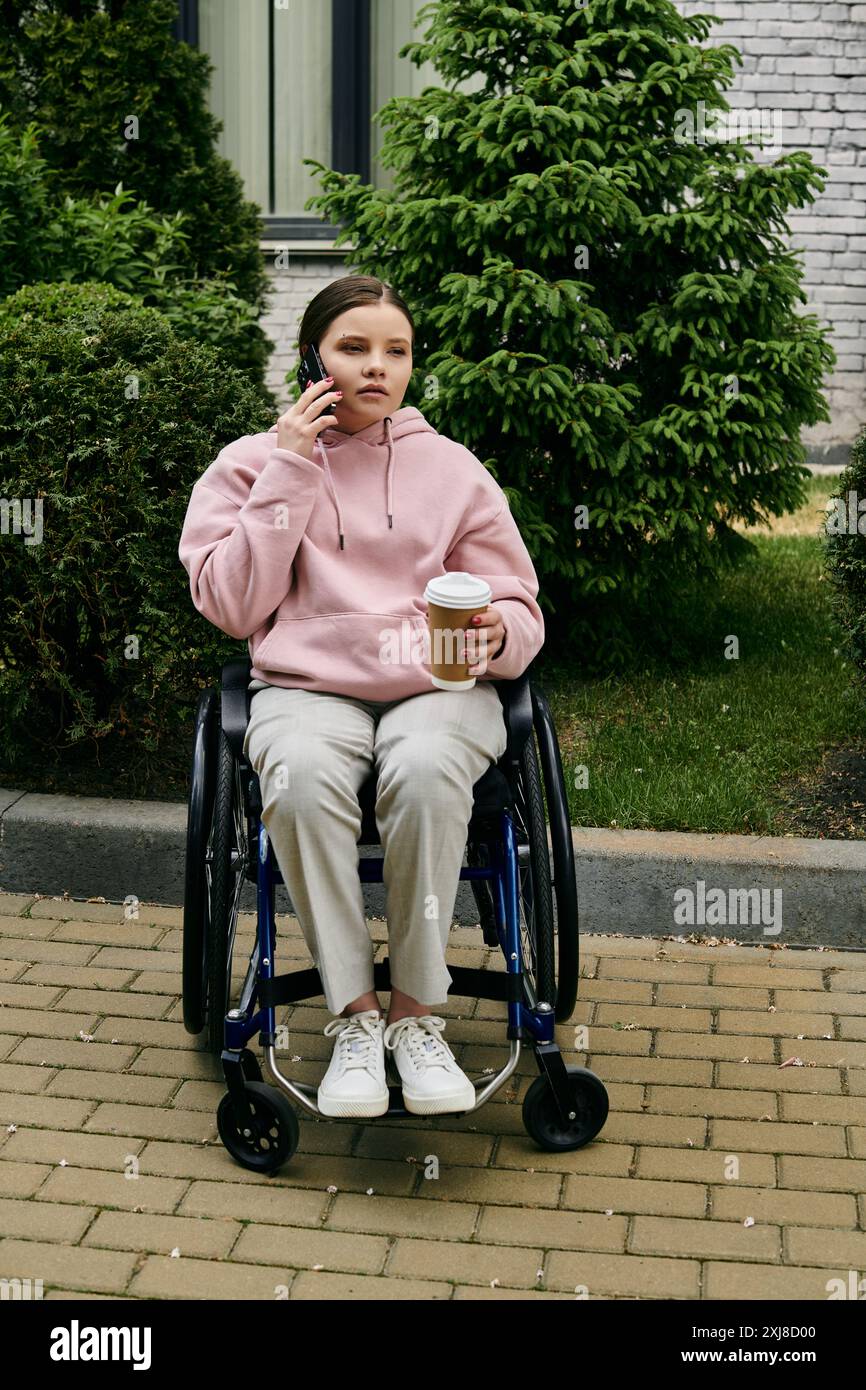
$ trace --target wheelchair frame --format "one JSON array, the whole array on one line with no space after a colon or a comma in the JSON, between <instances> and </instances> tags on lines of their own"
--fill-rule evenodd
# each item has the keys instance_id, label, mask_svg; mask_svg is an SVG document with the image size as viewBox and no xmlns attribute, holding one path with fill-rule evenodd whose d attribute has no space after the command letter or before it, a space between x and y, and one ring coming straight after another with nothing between
<instances>
[{"instance_id":1,"label":"wheelchair frame","mask_svg":"<svg viewBox=\"0 0 866 1390\"><path fill-rule=\"evenodd\" d=\"M540 1071L523 1102L524 1125L540 1147L556 1150L580 1148L598 1134L608 1115L608 1097L601 1080L585 1067L566 1066L554 1036L554 1022L565 1022L573 1013L578 981L578 915L573 850L561 760L548 701L527 670L516 681L496 682L508 734L506 750L474 786L475 798L468 834L468 866L461 868L460 879L471 881L486 942L504 950L505 973L450 965L452 994L507 1002L509 1057L497 1074L475 1080L475 1111L503 1086L517 1067L523 1041L533 1047ZM287 1096L318 1118L317 1085L293 1080L280 1070L276 1054L275 1006L324 994L316 966L276 976L275 888L283 879L264 823L259 779L244 757L243 745L250 712L250 660L226 662L222 674L218 722L215 689L203 690L197 711L187 838L187 889L184 908L184 1023L188 1032L201 1033L206 1012L197 990L208 991L208 940L219 927L213 920L214 830L221 806L225 812L228 764L224 761L222 803L214 785L219 757L231 757L231 807L237 833L232 837L231 870L236 874L225 948L227 1003L231 1002L231 964L241 890L246 879L256 884L257 930L238 1004L225 1012L220 1056L227 1087L218 1116L219 1133L234 1158L247 1167L269 1171L285 1162L298 1145L298 1123ZM381 844L369 798L370 778L361 792L362 828L357 845ZM360 881L382 883L383 858L358 857ZM280 1090L265 1085L257 1059L246 1043L259 1032L269 1076ZM552 887L555 891L559 956L554 1000L537 995L552 992L554 932ZM389 1084L390 1104L382 1118L407 1115L399 1085ZM390 990L389 959L374 963L374 989ZM521 936L521 906L531 908L535 939L525 943ZM550 816L551 846L547 846L539 762ZM549 952L546 970L538 965L539 946ZM528 864L528 879L520 886L520 863ZM536 973L523 965L527 948ZM200 864L205 833L208 847Z\"/></svg>"}]
</instances>

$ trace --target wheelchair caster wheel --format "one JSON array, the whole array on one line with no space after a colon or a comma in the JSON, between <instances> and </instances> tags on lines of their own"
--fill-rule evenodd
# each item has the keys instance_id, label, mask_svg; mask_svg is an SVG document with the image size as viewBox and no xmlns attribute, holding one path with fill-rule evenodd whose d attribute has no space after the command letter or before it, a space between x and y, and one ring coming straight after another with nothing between
<instances>
[{"instance_id":1,"label":"wheelchair caster wheel","mask_svg":"<svg viewBox=\"0 0 866 1390\"><path fill-rule=\"evenodd\" d=\"M527 1131L540 1147L549 1151L570 1151L585 1146L600 1132L608 1116L609 1100L603 1083L591 1070L579 1066L567 1066L570 1109L574 1111L574 1118L562 1120L548 1079L544 1076L537 1077L530 1086L524 1099L522 1110L523 1121Z\"/></svg>"},{"instance_id":2,"label":"wheelchair caster wheel","mask_svg":"<svg viewBox=\"0 0 866 1390\"><path fill-rule=\"evenodd\" d=\"M258 1172L274 1172L293 1155L299 1142L299 1124L293 1108L287 1098L274 1087L255 1081L246 1081L244 1089L253 1115L239 1128L230 1093L226 1093L220 1102L217 1113L217 1126L220 1137L229 1154L242 1166Z\"/></svg>"}]
</instances>

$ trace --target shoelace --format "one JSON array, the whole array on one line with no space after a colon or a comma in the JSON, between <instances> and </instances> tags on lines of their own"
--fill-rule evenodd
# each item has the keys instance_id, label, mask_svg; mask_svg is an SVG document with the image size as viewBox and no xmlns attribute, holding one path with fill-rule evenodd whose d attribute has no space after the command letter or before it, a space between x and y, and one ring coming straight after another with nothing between
<instances>
[{"instance_id":1,"label":"shoelace","mask_svg":"<svg viewBox=\"0 0 866 1390\"><path fill-rule=\"evenodd\" d=\"M355 1014L345 1018L341 1017L331 1021L323 1031L327 1037L339 1032L340 1060L345 1068L366 1068L369 1063L371 1045L377 1042L381 1018Z\"/></svg>"},{"instance_id":2,"label":"shoelace","mask_svg":"<svg viewBox=\"0 0 866 1390\"><path fill-rule=\"evenodd\" d=\"M449 1066L454 1062L453 1054L441 1035L441 1031L446 1025L446 1020L440 1016L427 1015L402 1018L385 1029L384 1040L386 1048L393 1051L402 1038L414 1066L420 1069L428 1065Z\"/></svg>"}]
</instances>

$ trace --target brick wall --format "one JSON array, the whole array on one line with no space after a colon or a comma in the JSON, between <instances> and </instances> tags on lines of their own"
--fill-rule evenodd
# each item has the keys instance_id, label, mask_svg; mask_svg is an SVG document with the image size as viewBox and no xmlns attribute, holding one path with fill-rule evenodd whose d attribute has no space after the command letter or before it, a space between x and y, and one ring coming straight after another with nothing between
<instances>
[{"instance_id":1,"label":"brick wall","mask_svg":"<svg viewBox=\"0 0 866 1390\"><path fill-rule=\"evenodd\" d=\"M328 255L292 251L287 255L281 247L280 261L288 260L288 265L274 266L276 243L263 240L262 247L272 284L267 313L263 314L260 321L264 331L276 344L269 360L266 383L276 396L283 410L291 400L285 378L288 371L293 381L298 364L297 350L294 346L303 312L311 299L331 281L348 273L344 255L338 251Z\"/></svg>"},{"instance_id":2,"label":"brick wall","mask_svg":"<svg viewBox=\"0 0 866 1390\"><path fill-rule=\"evenodd\" d=\"M781 150L806 149L827 173L825 190L808 209L793 209L789 217L791 247L801 252L808 303L801 310L815 313L832 328L831 340L838 355L836 370L824 384L832 420L803 430L811 464L841 465L846 461L851 443L866 422L866 388L864 384L864 336L866 325L866 3L816 3L811 0L741 0L675 0L683 14L712 13L723 22L711 28L707 44L734 43L744 59L726 96L732 108L762 108L771 132L777 120ZM287 267L271 271L274 286L263 327L277 345L271 359L267 383L284 405L288 400L283 377L297 365L292 346L304 307L318 290L347 271L344 256L337 251L326 257L292 250ZM778 153L750 146L757 160L772 160ZM272 243L262 244L272 263Z\"/></svg>"},{"instance_id":3,"label":"brick wall","mask_svg":"<svg viewBox=\"0 0 866 1390\"><path fill-rule=\"evenodd\" d=\"M734 44L743 58L742 65L734 64L735 80L725 95L732 109L759 107L778 112L780 153L802 148L826 171L825 189L808 208L793 208L787 220L791 230L790 245L801 253L807 302L800 311L813 312L832 329L830 339L838 355L836 369L824 384L832 421L804 429L802 436L814 464L843 464L853 441L866 421L866 389L864 385L864 333L866 321L866 3L816 3L812 0L743 0L675 0L683 15L703 13L720 18L707 37L706 45ZM779 155L750 145L756 160L770 161Z\"/></svg>"}]
</instances>

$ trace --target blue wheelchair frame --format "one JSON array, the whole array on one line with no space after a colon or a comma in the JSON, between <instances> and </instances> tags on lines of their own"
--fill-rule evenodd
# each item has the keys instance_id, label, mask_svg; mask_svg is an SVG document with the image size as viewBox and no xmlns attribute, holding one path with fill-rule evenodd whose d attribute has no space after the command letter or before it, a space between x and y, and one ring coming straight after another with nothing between
<instances>
[{"instance_id":1,"label":"blue wheelchair frame","mask_svg":"<svg viewBox=\"0 0 866 1390\"><path fill-rule=\"evenodd\" d=\"M489 880L493 896L496 937L505 957L505 973L450 965L450 994L506 1001L510 1055L501 1072L475 1081L477 1110L513 1073L519 1060L521 1040L533 1046L540 1072L546 1074L562 1123L575 1118L567 1070L554 1036L555 1009L543 1000L533 1009L525 1003L520 932L518 848L511 810L512 793L500 764L517 768L525 739L532 735L535 690L531 695L528 669L517 681L501 683L509 687L507 697L501 693L508 736L507 750L476 785L476 792L488 777L490 805L500 802L496 812L486 808L477 814L480 822L492 830L482 838L491 852L490 864L461 867L460 880ZM257 824L256 867L257 932L238 1006L226 1013L221 1059L228 1089L239 1110L244 1106L244 1080L262 1079L257 1061L245 1044L258 1032L269 1071L279 1087L313 1115L321 1116L316 1101L317 1086L292 1080L280 1071L276 1056L276 1005L312 998L323 993L321 978L315 966L276 976L274 962L276 945L275 887L284 881L263 821L259 781L243 757L242 746L248 720L249 661L227 663L222 682L222 726L236 759L248 775L245 814ZM561 778L561 767L548 709L544 700L544 729L539 736L543 762L550 768L554 749ZM383 883L383 859L361 857L358 866L361 882ZM388 958L374 964L374 989L387 991L391 989ZM388 1085L392 1097L387 1115L407 1115L399 1085ZM381 843L363 832L374 827L367 804L359 845ZM494 841L493 829L498 817L499 837ZM470 829L477 816L474 806Z\"/></svg>"}]
</instances>

